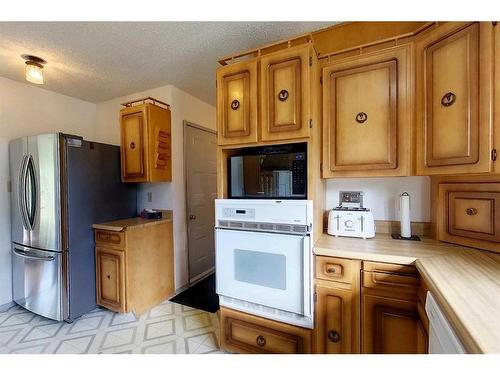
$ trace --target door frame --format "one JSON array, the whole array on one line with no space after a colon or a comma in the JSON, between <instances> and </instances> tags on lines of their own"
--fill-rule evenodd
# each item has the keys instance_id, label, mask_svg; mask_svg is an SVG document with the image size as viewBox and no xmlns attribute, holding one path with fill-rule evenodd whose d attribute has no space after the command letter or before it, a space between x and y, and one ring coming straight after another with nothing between
<instances>
[{"instance_id":1,"label":"door frame","mask_svg":"<svg viewBox=\"0 0 500 375\"><path fill-rule=\"evenodd\" d=\"M188 286L192 285L208 276L208 275L212 274L215 269L215 266L209 270L196 277L193 281L191 281L189 265L189 234L188 230L189 224L188 201L187 164L187 155L186 151L187 149L186 145L187 135L186 128L189 127L202 131L213 134L216 138L217 143L217 131L208 128L191 122L183 119L183 158L184 180L185 202L185 206L186 244L186 264L188 280L187 284Z\"/></svg>"}]
</instances>

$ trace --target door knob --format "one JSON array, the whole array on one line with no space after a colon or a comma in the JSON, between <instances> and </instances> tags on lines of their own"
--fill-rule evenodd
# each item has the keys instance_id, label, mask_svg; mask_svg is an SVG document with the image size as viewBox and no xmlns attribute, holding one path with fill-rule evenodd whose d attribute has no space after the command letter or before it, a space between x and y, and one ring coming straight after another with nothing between
<instances>
[{"instance_id":1,"label":"door knob","mask_svg":"<svg viewBox=\"0 0 500 375\"><path fill-rule=\"evenodd\" d=\"M190 216L189 214L189 219L191 220L195 220L196 219L196 215L191 214Z\"/></svg>"}]
</instances>

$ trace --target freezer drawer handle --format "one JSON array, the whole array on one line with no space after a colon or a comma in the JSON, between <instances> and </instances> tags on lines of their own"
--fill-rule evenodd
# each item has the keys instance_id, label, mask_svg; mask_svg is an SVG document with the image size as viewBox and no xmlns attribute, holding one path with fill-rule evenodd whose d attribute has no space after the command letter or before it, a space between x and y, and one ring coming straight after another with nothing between
<instances>
[{"instance_id":1,"label":"freezer drawer handle","mask_svg":"<svg viewBox=\"0 0 500 375\"><path fill-rule=\"evenodd\" d=\"M36 260L47 261L51 261L55 260L55 257L54 256L42 257L37 256L29 255L25 251L20 249L14 248L13 252L17 255L18 255L25 258Z\"/></svg>"}]
</instances>

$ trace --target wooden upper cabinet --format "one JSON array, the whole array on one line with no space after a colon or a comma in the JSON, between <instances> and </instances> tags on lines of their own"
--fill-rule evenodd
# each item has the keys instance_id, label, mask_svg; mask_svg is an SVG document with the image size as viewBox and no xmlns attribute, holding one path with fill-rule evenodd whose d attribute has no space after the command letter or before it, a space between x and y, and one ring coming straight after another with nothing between
<instances>
[{"instance_id":1,"label":"wooden upper cabinet","mask_svg":"<svg viewBox=\"0 0 500 375\"><path fill-rule=\"evenodd\" d=\"M257 142L257 61L248 61L234 64L222 67L217 70L217 100L218 132L218 145L225 145L249 143Z\"/></svg>"},{"instance_id":2,"label":"wooden upper cabinet","mask_svg":"<svg viewBox=\"0 0 500 375\"><path fill-rule=\"evenodd\" d=\"M123 182L156 182L171 181L172 177L171 142L171 117L170 110L150 103L145 103L137 105L126 107L120 111L121 143L121 173Z\"/></svg>"},{"instance_id":3,"label":"wooden upper cabinet","mask_svg":"<svg viewBox=\"0 0 500 375\"><path fill-rule=\"evenodd\" d=\"M417 174L427 175L434 174L453 174L487 172L491 171L492 129L492 121L491 110L492 106L493 26L489 23L476 23L469 24L459 23L447 23L424 34L416 43L416 81L417 102L416 109L417 131Z\"/></svg>"},{"instance_id":4,"label":"wooden upper cabinet","mask_svg":"<svg viewBox=\"0 0 500 375\"><path fill-rule=\"evenodd\" d=\"M263 141L294 139L309 136L310 120L310 64L312 63L311 48L307 45L263 56L260 62L261 68L260 78L261 128L261 137Z\"/></svg>"},{"instance_id":5,"label":"wooden upper cabinet","mask_svg":"<svg viewBox=\"0 0 500 375\"><path fill-rule=\"evenodd\" d=\"M411 77L410 68L411 46L405 45L399 47L344 59L325 65L322 72L323 91L323 177L374 176L397 176L410 174L411 98Z\"/></svg>"}]
</instances>

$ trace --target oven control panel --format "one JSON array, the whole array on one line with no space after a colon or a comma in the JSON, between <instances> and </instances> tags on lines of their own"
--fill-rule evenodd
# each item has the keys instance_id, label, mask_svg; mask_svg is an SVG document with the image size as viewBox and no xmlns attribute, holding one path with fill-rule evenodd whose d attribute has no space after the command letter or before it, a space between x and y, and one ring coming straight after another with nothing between
<instances>
[{"instance_id":1,"label":"oven control panel","mask_svg":"<svg viewBox=\"0 0 500 375\"><path fill-rule=\"evenodd\" d=\"M242 208L224 207L223 210L223 218L242 219L255 219L255 209L253 208Z\"/></svg>"}]
</instances>

